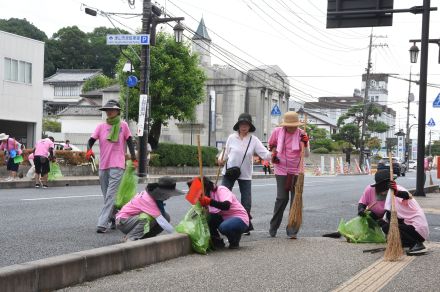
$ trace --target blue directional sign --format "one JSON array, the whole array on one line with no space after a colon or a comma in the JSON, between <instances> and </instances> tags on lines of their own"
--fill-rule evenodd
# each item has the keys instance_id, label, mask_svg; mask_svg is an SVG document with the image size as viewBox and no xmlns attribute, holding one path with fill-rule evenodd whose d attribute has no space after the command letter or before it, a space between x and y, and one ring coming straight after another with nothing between
<instances>
[{"instance_id":1,"label":"blue directional sign","mask_svg":"<svg viewBox=\"0 0 440 292\"><path fill-rule=\"evenodd\" d=\"M433 107L436 108L440 108L440 92L435 99L433 103Z\"/></svg>"},{"instance_id":2,"label":"blue directional sign","mask_svg":"<svg viewBox=\"0 0 440 292\"><path fill-rule=\"evenodd\" d=\"M427 124L429 127L434 127L435 125L435 123L432 117Z\"/></svg>"},{"instance_id":3,"label":"blue directional sign","mask_svg":"<svg viewBox=\"0 0 440 292\"><path fill-rule=\"evenodd\" d=\"M132 75L128 76L128 77L126 81L127 86L131 88L131 87L135 87L137 85L138 81L137 77L133 75Z\"/></svg>"},{"instance_id":4,"label":"blue directional sign","mask_svg":"<svg viewBox=\"0 0 440 292\"><path fill-rule=\"evenodd\" d=\"M277 104L275 104L272 109L271 114L273 116L280 116L281 114L281 112Z\"/></svg>"},{"instance_id":5,"label":"blue directional sign","mask_svg":"<svg viewBox=\"0 0 440 292\"><path fill-rule=\"evenodd\" d=\"M111 34L106 36L106 44L109 45L149 45L150 39L149 34L131 35L122 34L116 35Z\"/></svg>"}]
</instances>

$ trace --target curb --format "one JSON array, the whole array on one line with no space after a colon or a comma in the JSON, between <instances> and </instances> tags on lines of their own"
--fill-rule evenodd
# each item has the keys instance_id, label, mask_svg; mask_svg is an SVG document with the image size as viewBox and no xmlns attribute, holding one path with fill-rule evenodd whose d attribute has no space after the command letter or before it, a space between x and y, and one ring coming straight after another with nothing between
<instances>
[{"instance_id":1,"label":"curb","mask_svg":"<svg viewBox=\"0 0 440 292\"><path fill-rule=\"evenodd\" d=\"M186 234L172 233L174 234L165 235L147 239L129 242L83 251L72 253L0 268L0 291L4 292L27 291L49 291L75 285L102 277L142 267L186 255L191 254L191 243L189 238Z\"/></svg>"},{"instance_id":2,"label":"curb","mask_svg":"<svg viewBox=\"0 0 440 292\"><path fill-rule=\"evenodd\" d=\"M439 191L439 185L431 185L424 187L425 194L426 193L438 193ZM415 194L416 190L417 189L409 189L408 191L413 195Z\"/></svg>"}]
</instances>

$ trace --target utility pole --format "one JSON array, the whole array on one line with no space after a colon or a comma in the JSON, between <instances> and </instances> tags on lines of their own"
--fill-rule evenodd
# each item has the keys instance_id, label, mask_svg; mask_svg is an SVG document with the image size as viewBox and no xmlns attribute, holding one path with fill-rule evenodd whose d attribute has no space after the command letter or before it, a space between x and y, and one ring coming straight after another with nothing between
<instances>
[{"instance_id":1,"label":"utility pole","mask_svg":"<svg viewBox=\"0 0 440 292\"><path fill-rule=\"evenodd\" d=\"M363 119L361 132L360 147L360 151L359 162L361 169L364 163L364 139L366 128L367 109L368 95L369 82L371 65L371 61L372 39L372 30L370 36L369 48L368 59L366 71L365 86L365 91L363 103Z\"/></svg>"},{"instance_id":2,"label":"utility pole","mask_svg":"<svg viewBox=\"0 0 440 292\"><path fill-rule=\"evenodd\" d=\"M428 148L429 156L433 155L432 154L431 149L431 140L432 130L430 130L429 133L429 141Z\"/></svg>"},{"instance_id":3,"label":"utility pole","mask_svg":"<svg viewBox=\"0 0 440 292\"><path fill-rule=\"evenodd\" d=\"M410 67L409 84L408 90L407 105L407 112L406 131L405 151L405 163L408 170L409 162L409 143L410 139L409 130L409 120L410 112L411 92L411 85L412 79L411 81L412 75L411 69Z\"/></svg>"}]
</instances>

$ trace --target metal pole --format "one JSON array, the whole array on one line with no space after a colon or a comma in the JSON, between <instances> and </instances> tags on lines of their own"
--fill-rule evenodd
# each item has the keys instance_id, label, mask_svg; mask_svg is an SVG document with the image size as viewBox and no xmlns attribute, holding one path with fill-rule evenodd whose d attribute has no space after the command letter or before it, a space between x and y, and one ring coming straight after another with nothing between
<instances>
[{"instance_id":1,"label":"metal pole","mask_svg":"<svg viewBox=\"0 0 440 292\"><path fill-rule=\"evenodd\" d=\"M209 95L209 105L208 109L209 119L208 136L208 146L212 145L211 144L211 125L212 121L211 112L211 103L212 97L210 93Z\"/></svg>"},{"instance_id":2,"label":"metal pole","mask_svg":"<svg viewBox=\"0 0 440 292\"><path fill-rule=\"evenodd\" d=\"M422 31L421 44L421 56L420 71L419 92L419 96L418 139L418 146L417 165L420 167L417 167L416 186L415 196L425 196L424 185L424 167L423 169L424 162L425 148L426 102L427 81L428 59L429 24L430 12L430 0L424 0L423 3Z\"/></svg>"},{"instance_id":3,"label":"metal pole","mask_svg":"<svg viewBox=\"0 0 440 292\"><path fill-rule=\"evenodd\" d=\"M433 155L432 154L431 149L431 140L432 130L430 130L429 133L429 141L428 146L429 148L428 153L429 151L429 156Z\"/></svg>"},{"instance_id":4,"label":"metal pole","mask_svg":"<svg viewBox=\"0 0 440 292\"><path fill-rule=\"evenodd\" d=\"M365 87L365 93L363 103L363 117L361 133L360 144L360 149L359 164L361 168L362 168L364 160L364 137L366 129L367 110L368 94L369 82L371 63L371 59L372 37L372 30L370 36L369 50L367 66L366 80Z\"/></svg>"},{"instance_id":5,"label":"metal pole","mask_svg":"<svg viewBox=\"0 0 440 292\"><path fill-rule=\"evenodd\" d=\"M411 85L411 77L412 79L411 66L410 68L409 83L407 103L407 116L406 129L405 156L405 163L408 170L409 164L409 139L410 141L409 132L409 123L410 109L410 105Z\"/></svg>"},{"instance_id":6,"label":"metal pole","mask_svg":"<svg viewBox=\"0 0 440 292\"><path fill-rule=\"evenodd\" d=\"M146 94L148 98L144 128L143 135L139 139L139 156L138 177L147 177L147 147L149 132L149 122L151 103L151 98L149 95L149 86L150 64L150 44L142 46L141 57L141 78L140 82L141 94ZM145 34L150 34L151 22L151 0L144 0L143 3L142 31Z\"/></svg>"}]
</instances>

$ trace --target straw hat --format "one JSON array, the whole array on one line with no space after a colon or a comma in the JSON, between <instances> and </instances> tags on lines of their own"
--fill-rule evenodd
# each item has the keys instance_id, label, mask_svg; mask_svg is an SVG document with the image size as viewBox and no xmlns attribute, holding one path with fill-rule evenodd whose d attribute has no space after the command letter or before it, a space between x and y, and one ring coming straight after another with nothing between
<instances>
[{"instance_id":1,"label":"straw hat","mask_svg":"<svg viewBox=\"0 0 440 292\"><path fill-rule=\"evenodd\" d=\"M285 113L283 117L283 122L279 125L281 126L290 127L294 127L298 126L303 125L303 123L299 121L299 117L297 113L293 111L289 111Z\"/></svg>"},{"instance_id":2,"label":"straw hat","mask_svg":"<svg viewBox=\"0 0 440 292\"><path fill-rule=\"evenodd\" d=\"M0 141L3 140L5 140L9 138L9 135L4 134L6 133L1 133L0 136Z\"/></svg>"}]
</instances>

